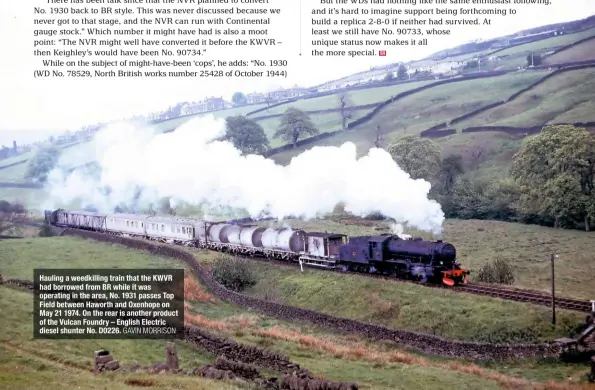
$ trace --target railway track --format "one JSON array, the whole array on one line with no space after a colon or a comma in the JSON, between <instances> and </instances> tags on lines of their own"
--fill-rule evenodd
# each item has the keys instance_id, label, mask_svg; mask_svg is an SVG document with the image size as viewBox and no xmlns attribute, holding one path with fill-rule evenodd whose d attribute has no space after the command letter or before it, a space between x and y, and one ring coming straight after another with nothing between
<instances>
[{"instance_id":1,"label":"railway track","mask_svg":"<svg viewBox=\"0 0 595 390\"><path fill-rule=\"evenodd\" d=\"M467 285L459 286L455 287L455 290L466 292L478 295L485 295L510 300L530 303L543 306L552 306L552 296L531 291L525 291L518 289L512 289L504 287L496 287L472 284ZM592 312L592 304L588 301L569 298L555 297L555 306L559 308L564 309L588 313Z\"/></svg>"},{"instance_id":2,"label":"railway track","mask_svg":"<svg viewBox=\"0 0 595 390\"><path fill-rule=\"evenodd\" d=\"M443 285L423 284L424 287L446 289L459 292L493 297L505 300L523 302L541 306L551 306L552 302L551 295L545 294L541 292L525 289L511 287L489 286L475 284L471 284L449 287ZM586 313L592 313L592 306L591 301L560 297L555 297L555 304L557 308ZM295 268L301 266L297 263L291 263L280 260L244 256L240 256L254 261L258 261L264 263L274 263L283 266ZM417 281L398 279L384 275L361 273L356 274L379 279L385 279L394 282L394 281L422 285ZM346 274L342 270L303 265L307 268L315 269ZM25 224L30 226L41 227L41 223L29 222Z\"/></svg>"}]
</instances>

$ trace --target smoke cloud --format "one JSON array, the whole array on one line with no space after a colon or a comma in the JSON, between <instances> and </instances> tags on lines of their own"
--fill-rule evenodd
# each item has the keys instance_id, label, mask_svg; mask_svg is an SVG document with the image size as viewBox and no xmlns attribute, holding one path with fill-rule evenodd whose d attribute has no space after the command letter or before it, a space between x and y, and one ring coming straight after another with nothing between
<instances>
[{"instance_id":1,"label":"smoke cloud","mask_svg":"<svg viewBox=\"0 0 595 390\"><path fill-rule=\"evenodd\" d=\"M159 134L145 127L124 123L110 125L97 134L94 141L94 156L101 169L95 178L79 170L67 173L59 167L51 172L48 179L50 200L46 207L52 208L75 201L82 201L104 212L112 212L119 204L148 204L164 197L171 197L172 207L178 202L207 206L212 210L226 207L244 209L253 217L271 216L280 219L291 216L310 219L332 211L340 201L345 205L345 210L359 216L378 212L401 223L441 235L444 214L438 202L428 199L430 183L424 180L414 180L398 166L387 152L381 149L371 149L367 155L357 159L355 144L348 142L339 147L315 147L294 158L288 166L277 165L274 161L257 155L243 155L229 142L215 140L225 133L225 121L207 116L190 120L171 133Z\"/></svg>"}]
</instances>

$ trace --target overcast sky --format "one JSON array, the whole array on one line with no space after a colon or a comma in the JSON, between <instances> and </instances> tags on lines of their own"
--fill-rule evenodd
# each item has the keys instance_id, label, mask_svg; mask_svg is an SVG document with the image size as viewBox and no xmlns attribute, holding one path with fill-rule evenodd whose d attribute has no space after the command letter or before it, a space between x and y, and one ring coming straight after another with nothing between
<instances>
[{"instance_id":1,"label":"overcast sky","mask_svg":"<svg viewBox=\"0 0 595 390\"><path fill-rule=\"evenodd\" d=\"M514 5L517 15L494 16L492 25L476 27L457 27L449 37L431 39L428 46L386 48L387 57L368 57L335 59L311 56L310 12L312 7L318 5L320 0L302 0L302 57L298 55L300 51L300 37L299 2L295 0L270 0L270 8L280 7L283 13L270 28L273 37L284 43L274 49L273 55L252 48L234 48L208 49L205 58L248 59L287 59L290 63L289 74L286 79L218 79L125 78L109 79L56 78L43 80L33 78L33 69L41 69L39 57L33 57L33 40L46 37L33 37L33 7L48 5L43 0L21 1L4 1L0 16L0 46L2 53L0 64L0 144L10 144L14 138L22 144L42 138L58 130L76 129L84 125L163 109L180 101L197 101L207 96L222 96L228 100L237 89L245 92L264 91L280 87L290 87L296 84L307 87L387 63L420 59L437 51L458 45L477 38L487 39L542 25L580 19L595 14L595 0L552 0L552 5Z\"/></svg>"}]
</instances>

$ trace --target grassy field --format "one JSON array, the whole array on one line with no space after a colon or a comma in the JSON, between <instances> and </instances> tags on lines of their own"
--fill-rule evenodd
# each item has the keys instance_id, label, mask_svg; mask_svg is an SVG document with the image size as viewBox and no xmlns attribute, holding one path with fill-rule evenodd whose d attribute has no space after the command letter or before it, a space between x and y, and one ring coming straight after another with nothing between
<instances>
[{"instance_id":1,"label":"grassy field","mask_svg":"<svg viewBox=\"0 0 595 390\"><path fill-rule=\"evenodd\" d=\"M589 29L572 34L561 35L549 38L512 47L495 53L495 55L500 56L512 55L522 53L528 53L534 51L540 51L546 49L559 47L568 45L572 43L595 35L595 28Z\"/></svg>"},{"instance_id":2,"label":"grassy field","mask_svg":"<svg viewBox=\"0 0 595 390\"><path fill-rule=\"evenodd\" d=\"M356 144L360 155L366 154L369 148L373 146L375 139L377 124L383 131L386 144L397 137L405 135L415 135L432 126L464 114L494 102L506 99L515 92L533 83L546 75L548 71L517 72L497 77L457 82L432 88L396 101L383 109L370 121L351 131L336 135L296 149L274 155L273 158L280 163L288 163L292 157L314 146L323 145L329 145L336 146L348 141Z\"/></svg>"},{"instance_id":3,"label":"grassy field","mask_svg":"<svg viewBox=\"0 0 595 390\"><path fill-rule=\"evenodd\" d=\"M237 387L200 379L183 377L168 378L138 374L96 376L92 374L92 359L94 350L106 348L124 365L129 365L136 361L142 365L149 365L164 360L164 341L100 340L39 340L31 338L32 328L32 294L7 287L0 287L0 308L3 320L0 324L0 357L0 388L27 389L43 386L48 386L59 389L74 388L97 389L111 388L124 389L134 388L136 383L148 383L157 388L239 389ZM161 258L121 248L107 246L72 238L31 238L4 243L0 249L0 273L6 278L33 279L33 268L181 268L180 264ZM215 357L180 342L177 347L182 367L192 368L211 363Z\"/></svg>"},{"instance_id":4,"label":"grassy field","mask_svg":"<svg viewBox=\"0 0 595 390\"><path fill-rule=\"evenodd\" d=\"M28 166L26 162L6 168L2 169L0 166L0 180L4 181L17 182L25 182L24 176L26 172Z\"/></svg>"},{"instance_id":5,"label":"grassy field","mask_svg":"<svg viewBox=\"0 0 595 390\"><path fill-rule=\"evenodd\" d=\"M250 291L256 296L272 297L284 303L336 315L413 331L420 331L452 339L461 339L482 342L539 342L567 336L569 332L584 319L582 314L563 313L559 328L553 330L548 321L552 312L547 308L518 303L502 302L489 298L451 292L428 291L430 288L350 275L343 275L310 269L300 272L298 268L289 270L258 264L257 269L263 280Z\"/></svg>"},{"instance_id":6,"label":"grassy field","mask_svg":"<svg viewBox=\"0 0 595 390\"><path fill-rule=\"evenodd\" d=\"M312 370L318 376L333 380L356 381L362 389L439 389L455 387L465 389L527 388L534 382L556 380L553 389L568 389L568 377L575 378L569 383L578 384L586 366L554 364L527 360L517 365L479 365L475 362L427 357L396 349L389 343L374 343L351 336L333 334L308 325L279 321L223 303L214 298L193 279L187 279L185 285L186 302L190 304L185 320L202 328L245 343L269 348L289 355L292 360ZM132 388L137 383L149 383L156 388L236 389L241 387L194 378L132 374L112 374L97 376L91 374L93 351L104 347L125 365L138 361L142 366L163 360L163 341L101 340L54 341L32 339L32 295L9 287L0 287L0 307L3 317L0 328L0 388L27 389L42 385L59 389L68 388L103 389L107 387L118 389ZM110 268L135 268L180 267L179 263L115 245L107 245L72 237L14 240L0 246L0 268L4 277L31 278L35 267ZM181 367L190 368L212 363L215 357L182 343L178 343ZM424 305L438 308L440 304L427 295ZM491 302L486 298L487 310L510 303ZM512 323L523 322L526 312L517 319L509 312L507 316ZM202 252L196 255L207 263L213 254ZM306 278L298 273L285 271L286 277ZM448 321L453 328L461 326L451 321L458 319L452 315ZM18 256L20 262L10 261ZM281 278L280 288L286 282ZM309 274L306 281L312 283ZM475 300L470 297L459 299Z\"/></svg>"},{"instance_id":7,"label":"grassy field","mask_svg":"<svg viewBox=\"0 0 595 390\"><path fill-rule=\"evenodd\" d=\"M30 152L24 153L16 156L10 157L6 159L0 160L0 167L3 167L17 162L24 161L30 158L34 155L34 152Z\"/></svg>"},{"instance_id":8,"label":"grassy field","mask_svg":"<svg viewBox=\"0 0 595 390\"><path fill-rule=\"evenodd\" d=\"M484 112L477 116L456 124L456 128L461 129L473 126L526 126L541 125L545 123L561 123L557 118L561 117L576 122L585 122L595 120L595 114L590 108L595 97L595 69L588 68L560 74L551 78L534 88L522 94L511 102ZM574 111L569 115L565 115L569 110Z\"/></svg>"},{"instance_id":9,"label":"grassy field","mask_svg":"<svg viewBox=\"0 0 595 390\"><path fill-rule=\"evenodd\" d=\"M544 60L544 64L554 64L570 62L576 62L581 61L590 60L595 58L595 39L591 39L581 43L568 49L559 52L545 58Z\"/></svg>"},{"instance_id":10,"label":"grassy field","mask_svg":"<svg viewBox=\"0 0 595 390\"><path fill-rule=\"evenodd\" d=\"M423 81L382 87L348 91L347 96L349 102L348 106L355 106L375 103L379 103L388 99L397 94L435 82L436 81ZM305 111L331 109L340 107L339 101L341 93L329 95L310 99L303 99L290 103L272 108L261 113L258 113L253 116L265 115L282 114L287 108L292 107Z\"/></svg>"},{"instance_id":11,"label":"grassy field","mask_svg":"<svg viewBox=\"0 0 595 390\"><path fill-rule=\"evenodd\" d=\"M578 122L591 121L595 120L595 100L588 100L579 103L574 106L567 111L560 114L555 117L550 123L571 123Z\"/></svg>"},{"instance_id":12,"label":"grassy field","mask_svg":"<svg viewBox=\"0 0 595 390\"><path fill-rule=\"evenodd\" d=\"M368 123L362 126L367 129L376 129L376 125L386 126L389 133L398 132L402 133L402 124L407 125L407 135L418 133L436 124L464 114L494 102L506 99L515 92L535 82L547 74L547 70L536 72L516 72L497 77L459 82L439 86L401 99L383 109Z\"/></svg>"}]
</instances>

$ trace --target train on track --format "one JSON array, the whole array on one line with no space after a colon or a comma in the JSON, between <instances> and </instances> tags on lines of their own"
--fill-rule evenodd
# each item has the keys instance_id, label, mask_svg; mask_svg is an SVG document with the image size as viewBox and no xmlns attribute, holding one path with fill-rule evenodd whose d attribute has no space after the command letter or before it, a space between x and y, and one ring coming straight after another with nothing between
<instances>
[{"instance_id":1,"label":"train on track","mask_svg":"<svg viewBox=\"0 0 595 390\"><path fill-rule=\"evenodd\" d=\"M469 271L461 267L456 258L455 246L441 240L427 241L406 235L385 235L348 237L344 234L313 232L289 228L269 228L251 224L251 219L216 222L172 217L117 213L113 214L58 209L45 211L45 221L50 225L67 228L73 228L152 240L168 243L207 249L246 256L272 258L317 267L375 274L382 274L401 279L415 280L424 283L443 283L447 285L466 284Z\"/></svg>"}]
</instances>

